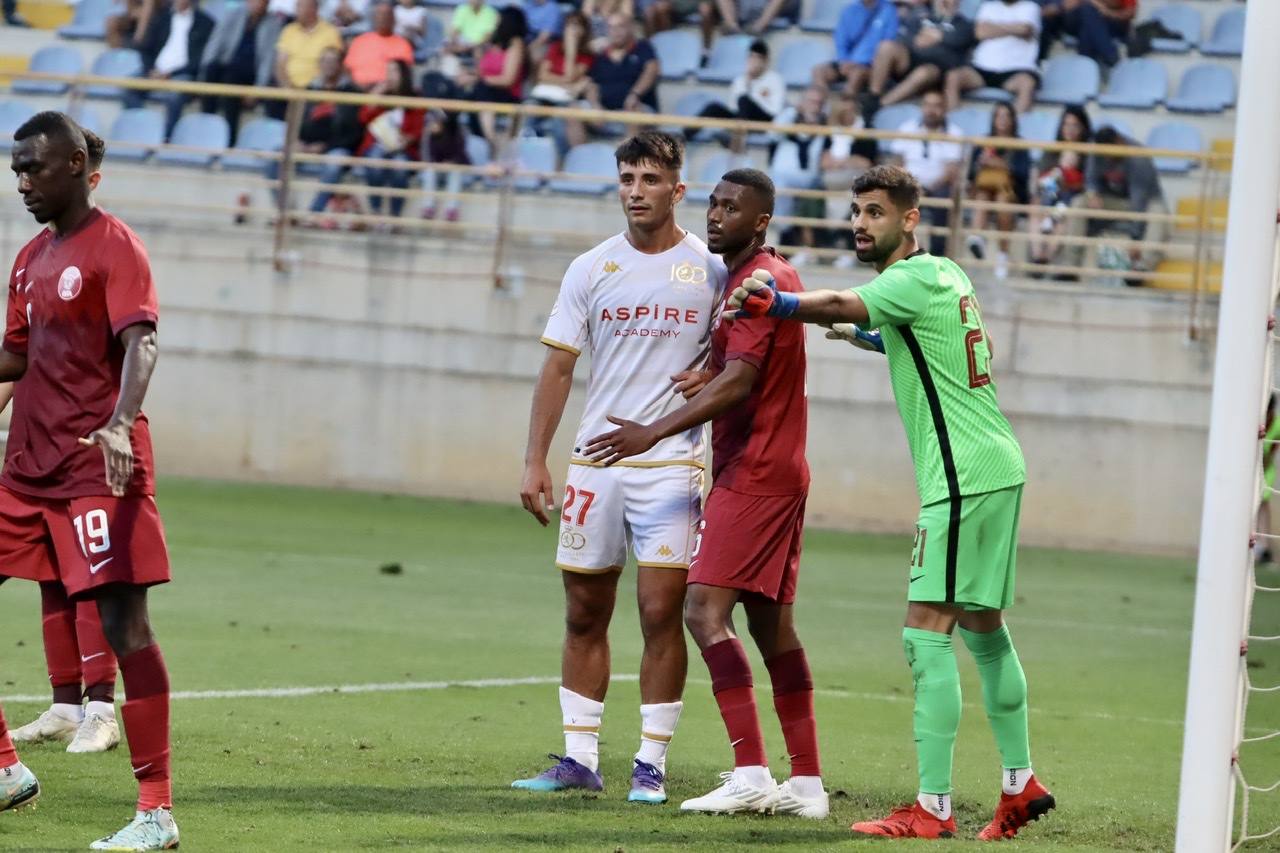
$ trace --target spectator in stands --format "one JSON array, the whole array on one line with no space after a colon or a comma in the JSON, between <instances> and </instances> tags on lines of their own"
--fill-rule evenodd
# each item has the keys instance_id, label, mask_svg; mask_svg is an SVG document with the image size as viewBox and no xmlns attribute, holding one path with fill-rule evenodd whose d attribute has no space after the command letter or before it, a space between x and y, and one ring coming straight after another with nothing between
<instances>
[{"instance_id":1,"label":"spectator in stands","mask_svg":"<svg viewBox=\"0 0 1280 853\"><path fill-rule=\"evenodd\" d=\"M961 142L900 139L890 143L889 149L894 158L918 179L927 198L950 199L956 181L960 179L963 148ZM906 122L897 129L904 133L935 133L958 138L963 135L959 127L947 119L946 102L940 91L932 90L925 93L921 100L921 117ZM931 226L930 253L938 255L947 254L945 230L948 222L948 212L945 207L921 206L921 218Z\"/></svg>"},{"instance_id":2,"label":"spectator in stands","mask_svg":"<svg viewBox=\"0 0 1280 853\"><path fill-rule=\"evenodd\" d=\"M524 0L523 9L529 32L529 51L532 65L537 65L545 54L550 43L562 36L564 23L564 13L557 0Z\"/></svg>"},{"instance_id":3,"label":"spectator in stands","mask_svg":"<svg viewBox=\"0 0 1280 853\"><path fill-rule=\"evenodd\" d=\"M786 86L780 75L769 67L769 48L766 41L759 39L752 43L749 49L745 71L734 80L730 88L729 96L732 107L716 101L708 105L698 114L702 117L733 118L762 122L772 122L785 106ZM686 139L692 139L699 130L695 128L685 128ZM734 136L738 150L745 145L745 139L739 134Z\"/></svg>"},{"instance_id":4,"label":"spectator in stands","mask_svg":"<svg viewBox=\"0 0 1280 853\"><path fill-rule=\"evenodd\" d=\"M731 34L745 32L754 35L763 35L779 15L794 20L799 16L800 0L702 0L698 8L701 19L700 26L703 38L704 52L710 51L718 24L724 32ZM889 0L878 0L885 3Z\"/></svg>"},{"instance_id":5,"label":"spectator in stands","mask_svg":"<svg viewBox=\"0 0 1280 853\"><path fill-rule=\"evenodd\" d=\"M345 65L352 79L358 87L367 91L384 82L387 71L393 61L403 62L412 67L414 60L414 48L407 39L395 34L395 15L391 2L379 2L373 9L372 17L373 29L354 38L351 42L346 54Z\"/></svg>"},{"instance_id":6,"label":"spectator in stands","mask_svg":"<svg viewBox=\"0 0 1280 853\"><path fill-rule=\"evenodd\" d=\"M1033 227L1042 235L1062 234L1064 223L1063 212L1085 188L1084 155L1073 151L1045 151L1036 166L1036 181L1034 189L1038 203L1043 209L1031 217ZM1072 105L1064 108L1056 136L1056 141L1086 143L1092 141L1092 131L1089 117L1082 107ZM1057 243L1044 239L1031 242L1030 255L1032 263L1048 265L1057 248Z\"/></svg>"},{"instance_id":7,"label":"spectator in stands","mask_svg":"<svg viewBox=\"0 0 1280 853\"><path fill-rule=\"evenodd\" d=\"M820 182L825 189L840 193L825 200L824 214L828 220L847 220L849 212L849 191L855 179L875 163L878 153L877 140L866 138L856 138L847 132L828 136L821 157ZM866 123L858 108L856 99L847 92L836 93L830 112L830 126L855 130L865 129ZM847 226L837 229L827 229L816 241L822 245L838 245L852 250L852 234ZM841 269L853 268L855 257L851 254L839 256L834 264Z\"/></svg>"},{"instance_id":8,"label":"spectator in stands","mask_svg":"<svg viewBox=\"0 0 1280 853\"><path fill-rule=\"evenodd\" d=\"M301 151L312 154L324 154L336 157L352 157L364 138L364 127L360 120L358 105L322 102L308 102L299 126L299 141ZM346 75L341 50L328 47L320 57L320 73L307 87L310 91L355 92L360 91ZM324 184L337 184L349 170L348 164L325 164L319 179ZM311 213L322 213L335 193L331 190L321 190L314 198L310 206ZM270 161L266 170L268 179L277 180L279 175L279 162Z\"/></svg>"},{"instance_id":9,"label":"spectator in stands","mask_svg":"<svg viewBox=\"0 0 1280 853\"><path fill-rule=\"evenodd\" d=\"M337 28L327 21L321 20L318 14L318 0L296 0L297 19L283 28L276 46L276 64L275 77L277 85L286 88L306 88L320 75L320 59L328 50L338 50L340 55L343 48L342 37ZM284 101L277 101L275 109L268 107L268 112L283 116Z\"/></svg>"},{"instance_id":10,"label":"spectator in stands","mask_svg":"<svg viewBox=\"0 0 1280 853\"><path fill-rule=\"evenodd\" d=\"M477 48L487 43L499 21L498 11L483 0L467 0L455 8L446 36L443 48L445 52L456 57L470 57ZM457 69L445 68L446 74L456 73Z\"/></svg>"},{"instance_id":11,"label":"spectator in stands","mask_svg":"<svg viewBox=\"0 0 1280 853\"><path fill-rule=\"evenodd\" d=\"M3 0L3 12L5 23L10 26L20 28L28 28L32 25L17 12L17 0Z\"/></svg>"},{"instance_id":12,"label":"spectator in stands","mask_svg":"<svg viewBox=\"0 0 1280 853\"><path fill-rule=\"evenodd\" d=\"M551 42L538 67L537 84L530 93L533 98L544 104L564 106L584 98L587 90L592 84L588 73L596 57L589 49L590 23L579 10L568 14L565 19L561 38Z\"/></svg>"},{"instance_id":13,"label":"spectator in stands","mask_svg":"<svg viewBox=\"0 0 1280 853\"><path fill-rule=\"evenodd\" d=\"M609 24L612 17L622 15L630 19L634 18L633 0L583 0L580 9L591 24L591 48L594 53L599 53L607 49L609 42Z\"/></svg>"},{"instance_id":14,"label":"spectator in stands","mask_svg":"<svg viewBox=\"0 0 1280 853\"><path fill-rule=\"evenodd\" d=\"M834 32L835 58L833 62L814 66L814 83L825 88L841 83L847 91L855 95L864 88L870 77L871 66L881 43L894 38L898 31L898 13L894 4L888 0L852 0L841 12Z\"/></svg>"},{"instance_id":15,"label":"spectator in stands","mask_svg":"<svg viewBox=\"0 0 1280 853\"><path fill-rule=\"evenodd\" d=\"M329 21L345 33L358 29L365 20L368 14L370 0L329 0L322 10L322 17Z\"/></svg>"},{"instance_id":16,"label":"spectator in stands","mask_svg":"<svg viewBox=\"0 0 1280 853\"><path fill-rule=\"evenodd\" d=\"M647 34L651 37L657 33L672 29L698 12L701 0L642 0L641 7ZM704 46L706 37L704 30Z\"/></svg>"},{"instance_id":17,"label":"spectator in stands","mask_svg":"<svg viewBox=\"0 0 1280 853\"><path fill-rule=\"evenodd\" d=\"M1043 32L1041 38L1041 53L1046 55L1053 40L1065 34L1074 36L1077 40L1076 50L1079 54L1093 59L1105 67L1111 67L1119 61L1118 42L1128 38L1132 22L1137 12L1138 0L1042 0Z\"/></svg>"},{"instance_id":18,"label":"spectator in stands","mask_svg":"<svg viewBox=\"0 0 1280 853\"><path fill-rule=\"evenodd\" d=\"M1016 111L1022 113L1031 108L1039 80L1037 65L1041 21L1040 6L1033 0L985 0L979 8L975 20L975 31L978 42L969 65L952 70L946 76L947 102L949 109L956 109L964 92L984 86L1003 89L1014 94Z\"/></svg>"},{"instance_id":19,"label":"spectator in stands","mask_svg":"<svg viewBox=\"0 0 1280 853\"><path fill-rule=\"evenodd\" d=\"M792 216L811 218L822 217L825 208L821 199L796 197L789 191L821 188L821 160L830 138L824 134L790 132L781 134L771 155L768 171L778 191L773 218L777 220ZM826 107L827 91L815 85L805 90L797 106L784 109L774 121L780 125L800 124L823 125L827 123ZM815 241L810 227L792 225L778 221L783 231L782 242L786 244L812 246ZM811 259L802 251L791 257L792 264L803 265Z\"/></svg>"},{"instance_id":20,"label":"spectator in stands","mask_svg":"<svg viewBox=\"0 0 1280 853\"><path fill-rule=\"evenodd\" d=\"M470 159L467 152L466 135L458 113L432 110L427 113L425 130L422 139L421 160L426 163L469 165ZM435 197L436 192L442 183L448 197L444 204L444 219L450 223L459 219L459 200L457 195L462 189L464 173L458 170L425 170L420 175L421 185L425 193L422 212L423 219L434 219L438 212Z\"/></svg>"},{"instance_id":21,"label":"spectator in stands","mask_svg":"<svg viewBox=\"0 0 1280 853\"><path fill-rule=\"evenodd\" d=\"M1087 158L1085 170L1085 193L1075 198L1071 207L1125 211L1132 213L1167 214L1168 210L1154 162L1149 156L1120 157L1094 154ZM1162 243L1166 240L1168 225L1163 221L1092 219L1072 216L1067 227L1067 234L1096 236L1112 231L1140 242ZM1106 249L1097 251L1097 263L1104 268L1151 271L1163 257L1162 249L1133 247L1126 254ZM1141 146L1110 126L1104 126L1096 134L1094 142L1103 145ZM1071 246L1070 251L1074 265L1080 266L1083 257L1084 246Z\"/></svg>"},{"instance_id":22,"label":"spectator in stands","mask_svg":"<svg viewBox=\"0 0 1280 853\"><path fill-rule=\"evenodd\" d=\"M366 129L365 137L358 154L369 159L407 161L420 159L421 141L425 125L425 111L420 109L398 108L391 109L371 105L360 108L360 118ZM383 81L375 86L371 93L409 97L415 94L412 79L412 65L400 60L391 60ZM402 168L370 166L365 168L366 182L373 187L389 186L397 190L408 189L411 172ZM404 195L394 195L389 197L388 212L391 217L400 217L405 203ZM383 211L383 195L369 195L369 208L374 215L381 215Z\"/></svg>"},{"instance_id":23,"label":"spectator in stands","mask_svg":"<svg viewBox=\"0 0 1280 853\"><path fill-rule=\"evenodd\" d=\"M156 7L156 0L126 0L123 12L107 16L104 24L106 44L112 48L136 48L147 31Z\"/></svg>"},{"instance_id":24,"label":"spectator in stands","mask_svg":"<svg viewBox=\"0 0 1280 853\"><path fill-rule=\"evenodd\" d=\"M968 171L969 197L977 201L1024 204L1028 203L1031 163L1027 149L985 146L973 150ZM1015 139L1019 136L1017 115L1009 104L999 103L993 106L989 137ZM1009 240L1001 237L995 265L996 278L1003 279L1008 276ZM986 251L986 238L979 234L971 234L966 241L967 247L976 258L983 259ZM998 229L1005 232L1013 232L1017 217L1013 212L1001 211L994 214ZM986 229L989 212L983 208L973 212L972 226L978 232Z\"/></svg>"},{"instance_id":25,"label":"spectator in stands","mask_svg":"<svg viewBox=\"0 0 1280 853\"><path fill-rule=\"evenodd\" d=\"M198 78L204 82L265 87L271 84L275 47L284 23L279 17L267 14L267 0L248 0L241 5L228 8L215 26L203 53ZM203 112L214 114L220 107L230 127L232 145L236 139L242 107L253 103L243 98L206 96L203 100Z\"/></svg>"},{"instance_id":26,"label":"spectator in stands","mask_svg":"<svg viewBox=\"0 0 1280 853\"><path fill-rule=\"evenodd\" d=\"M394 10L395 26L394 30L395 34L406 39L413 45L416 59L420 58L424 49L428 23L427 9L416 0L397 0Z\"/></svg>"},{"instance_id":27,"label":"spectator in stands","mask_svg":"<svg viewBox=\"0 0 1280 853\"><path fill-rule=\"evenodd\" d=\"M523 100L524 86L528 66L527 59L526 38L528 33L526 17L518 6L504 6L499 13L499 23L491 35L489 43L477 62L474 73L466 72L458 80L464 99L496 103L519 103ZM477 113L477 128L492 145L496 145L495 116L492 112Z\"/></svg>"},{"instance_id":28,"label":"spectator in stands","mask_svg":"<svg viewBox=\"0 0 1280 853\"><path fill-rule=\"evenodd\" d=\"M591 107L604 111L658 112L657 87L660 70L659 62L652 46L647 40L637 38L632 20L619 13L611 18L609 24L609 42L605 50L596 56L589 72L592 83L584 92ZM566 121L566 134L570 143L575 145L586 141L586 129L580 121ZM604 125L592 128L598 131L608 130Z\"/></svg>"},{"instance_id":29,"label":"spectator in stands","mask_svg":"<svg viewBox=\"0 0 1280 853\"><path fill-rule=\"evenodd\" d=\"M959 0L934 0L932 11L925 15L900 16L900 25L897 38L880 42L872 64L869 84L861 102L863 115L872 115L882 105L889 105L907 100L925 89L939 87L947 73L965 64L968 52L974 42L974 24L959 12ZM892 78L898 81L890 90L885 90Z\"/></svg>"},{"instance_id":30,"label":"spectator in stands","mask_svg":"<svg viewBox=\"0 0 1280 853\"><path fill-rule=\"evenodd\" d=\"M205 49L214 28L213 19L197 7L194 0L172 0L172 4L157 9L139 46L145 75L151 79L162 80L195 80ZM169 137L188 99L184 93L155 91L149 97L164 104L166 111L165 138ZM140 107L146 101L147 93L137 90L127 90L124 100L126 107Z\"/></svg>"}]
</instances>

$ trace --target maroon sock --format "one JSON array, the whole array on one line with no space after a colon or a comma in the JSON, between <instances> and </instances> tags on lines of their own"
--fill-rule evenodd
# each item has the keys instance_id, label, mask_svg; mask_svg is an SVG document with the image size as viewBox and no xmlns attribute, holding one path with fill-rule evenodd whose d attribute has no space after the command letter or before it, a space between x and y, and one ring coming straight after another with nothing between
<instances>
[{"instance_id":1,"label":"maroon sock","mask_svg":"<svg viewBox=\"0 0 1280 853\"><path fill-rule=\"evenodd\" d=\"M2 709L0 709L0 768L8 767L18 762L19 759L8 732Z\"/></svg>"},{"instance_id":2,"label":"maroon sock","mask_svg":"<svg viewBox=\"0 0 1280 853\"><path fill-rule=\"evenodd\" d=\"M159 647L153 644L120 659L120 669L123 677L126 699L121 708L134 772L139 782L138 810L145 811L161 806L171 807L169 678Z\"/></svg>"},{"instance_id":3,"label":"maroon sock","mask_svg":"<svg viewBox=\"0 0 1280 853\"><path fill-rule=\"evenodd\" d=\"M86 600L75 602L75 632L83 673L84 693L87 700L114 703L114 692L118 666L116 658L105 638L96 601Z\"/></svg>"},{"instance_id":4,"label":"maroon sock","mask_svg":"<svg viewBox=\"0 0 1280 853\"><path fill-rule=\"evenodd\" d=\"M780 722L791 761L791 776L821 776L812 678L803 647L778 655L766 662L774 691L774 706Z\"/></svg>"},{"instance_id":5,"label":"maroon sock","mask_svg":"<svg viewBox=\"0 0 1280 853\"><path fill-rule=\"evenodd\" d=\"M702 653L711 675L713 691L734 750L735 767L752 766L768 766L756 707L751 669L743 645L736 637L708 646Z\"/></svg>"},{"instance_id":6,"label":"maroon sock","mask_svg":"<svg viewBox=\"0 0 1280 853\"><path fill-rule=\"evenodd\" d=\"M76 634L76 606L68 597L64 586L59 582L40 582L43 641L49 678L53 691L53 703L79 705L81 701L81 663Z\"/></svg>"}]
</instances>

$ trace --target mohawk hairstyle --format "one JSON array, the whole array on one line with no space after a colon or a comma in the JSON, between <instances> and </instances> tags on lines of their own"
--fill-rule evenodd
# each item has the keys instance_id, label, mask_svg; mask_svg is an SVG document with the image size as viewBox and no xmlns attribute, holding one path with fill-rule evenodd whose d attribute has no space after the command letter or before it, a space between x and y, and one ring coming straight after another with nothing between
<instances>
[{"instance_id":1,"label":"mohawk hairstyle","mask_svg":"<svg viewBox=\"0 0 1280 853\"><path fill-rule=\"evenodd\" d=\"M87 165L90 171L96 171L101 167L106 151L106 142L94 132L81 127L86 144L87 158Z\"/></svg>"},{"instance_id":2,"label":"mohawk hairstyle","mask_svg":"<svg viewBox=\"0 0 1280 853\"><path fill-rule=\"evenodd\" d=\"M43 111L35 115L22 124L14 133L13 140L18 141L41 135L47 136L50 140L69 145L72 149L83 148L88 152L88 148L84 132L78 123L65 113L54 111Z\"/></svg>"}]
</instances>

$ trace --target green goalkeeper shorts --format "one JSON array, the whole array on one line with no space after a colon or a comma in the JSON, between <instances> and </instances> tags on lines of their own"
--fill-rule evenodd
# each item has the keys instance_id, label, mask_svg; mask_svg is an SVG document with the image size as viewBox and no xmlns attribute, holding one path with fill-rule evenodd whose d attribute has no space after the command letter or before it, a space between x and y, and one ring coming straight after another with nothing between
<instances>
[{"instance_id":1,"label":"green goalkeeper shorts","mask_svg":"<svg viewBox=\"0 0 1280 853\"><path fill-rule=\"evenodd\" d=\"M944 501L922 507L917 525L909 576L908 601L955 604L969 610L1008 608L1013 603L1018 532L1022 485Z\"/></svg>"}]
</instances>

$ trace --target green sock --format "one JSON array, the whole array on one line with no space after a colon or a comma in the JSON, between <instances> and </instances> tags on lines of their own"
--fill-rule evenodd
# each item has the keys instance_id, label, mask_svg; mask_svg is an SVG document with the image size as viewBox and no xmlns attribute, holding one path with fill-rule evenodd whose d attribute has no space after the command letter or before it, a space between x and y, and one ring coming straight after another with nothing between
<instances>
[{"instance_id":1,"label":"green sock","mask_svg":"<svg viewBox=\"0 0 1280 853\"><path fill-rule=\"evenodd\" d=\"M1026 679L1006 625L987 633L971 632L961 628L959 632L965 644L974 656L982 683L985 708L1005 769L1030 768Z\"/></svg>"},{"instance_id":2,"label":"green sock","mask_svg":"<svg viewBox=\"0 0 1280 853\"><path fill-rule=\"evenodd\" d=\"M953 754L961 712L961 692L957 663L950 635L907 627L903 629L903 646L913 677L915 694L914 731L917 747L920 792L934 794L950 794Z\"/></svg>"}]
</instances>

